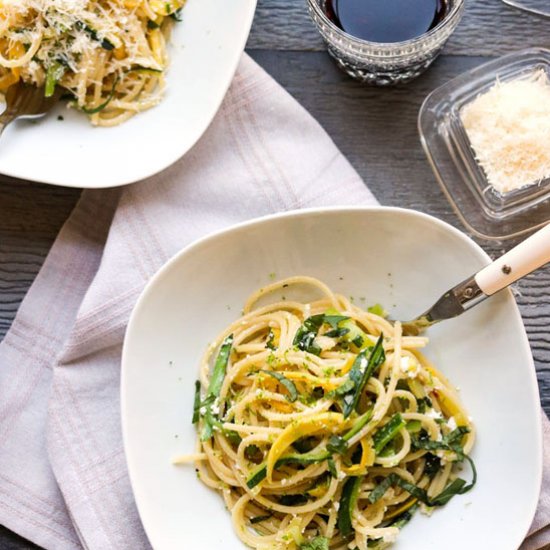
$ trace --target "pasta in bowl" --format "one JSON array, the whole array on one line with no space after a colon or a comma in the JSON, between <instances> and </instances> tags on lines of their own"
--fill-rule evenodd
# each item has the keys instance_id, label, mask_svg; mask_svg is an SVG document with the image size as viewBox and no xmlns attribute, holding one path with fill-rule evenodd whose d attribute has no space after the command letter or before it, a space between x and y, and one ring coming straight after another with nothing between
<instances>
[{"instance_id":1,"label":"pasta in bowl","mask_svg":"<svg viewBox=\"0 0 550 550\"><path fill-rule=\"evenodd\" d=\"M403 336L400 323L388 321L380 305L363 310L315 278L300 276L273 283L256 291L245 304L243 316L227 327L209 347L201 364L201 379L197 382L193 420L198 426L198 453L178 458L177 463L195 462L200 481L222 494L239 538L248 546L260 550L387 548L419 507L427 512L470 490L476 482L476 469L468 454L474 445L475 429L452 384L420 353L428 338ZM257 301L284 289L288 295L295 285L310 286L320 295L318 300L305 303L284 297L259 307ZM471 464L473 479L470 483L458 475L465 461Z\"/></svg>"},{"instance_id":2,"label":"pasta in bowl","mask_svg":"<svg viewBox=\"0 0 550 550\"><path fill-rule=\"evenodd\" d=\"M73 98L73 105L89 116L92 124L102 126L115 126L137 113L153 107L163 98L164 76L168 63L166 44L173 22L177 19L186 0L0 0L0 93L5 93L8 87L20 80L44 88L45 96L53 96L57 85Z\"/></svg>"}]
</instances>

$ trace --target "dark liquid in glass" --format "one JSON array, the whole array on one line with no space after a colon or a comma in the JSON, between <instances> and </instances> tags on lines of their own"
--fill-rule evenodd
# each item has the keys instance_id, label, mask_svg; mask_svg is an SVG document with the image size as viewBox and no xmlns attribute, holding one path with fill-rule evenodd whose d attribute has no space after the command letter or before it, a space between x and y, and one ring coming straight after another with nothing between
<instances>
[{"instance_id":1,"label":"dark liquid in glass","mask_svg":"<svg viewBox=\"0 0 550 550\"><path fill-rule=\"evenodd\" d=\"M405 41L421 36L439 24L447 14L447 5L446 0L326 0L325 11L329 19L342 30L351 35L364 40L382 43L391 43Z\"/></svg>"}]
</instances>

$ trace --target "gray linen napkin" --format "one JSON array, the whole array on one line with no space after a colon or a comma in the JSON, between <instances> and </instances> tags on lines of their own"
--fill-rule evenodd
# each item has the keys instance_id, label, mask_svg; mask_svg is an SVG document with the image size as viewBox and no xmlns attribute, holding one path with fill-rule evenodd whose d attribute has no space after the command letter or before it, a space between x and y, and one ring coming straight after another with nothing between
<instances>
[{"instance_id":1,"label":"gray linen napkin","mask_svg":"<svg viewBox=\"0 0 550 550\"><path fill-rule=\"evenodd\" d=\"M281 88L245 55L216 119L198 144L180 161L157 177L120 190L86 191L61 232L0 347L0 523L44 547L52 549L136 550L149 547L132 498L121 439L119 404L119 372L122 341L130 312L145 283L168 258L201 235L253 217L296 208L341 204L375 204L375 199L318 124ZM544 528L550 521L550 478L547 474L540 508L531 536L522 548L533 550L550 541L550 533ZM550 441L550 428L545 418L545 440ZM550 467L550 443L545 458Z\"/></svg>"}]
</instances>

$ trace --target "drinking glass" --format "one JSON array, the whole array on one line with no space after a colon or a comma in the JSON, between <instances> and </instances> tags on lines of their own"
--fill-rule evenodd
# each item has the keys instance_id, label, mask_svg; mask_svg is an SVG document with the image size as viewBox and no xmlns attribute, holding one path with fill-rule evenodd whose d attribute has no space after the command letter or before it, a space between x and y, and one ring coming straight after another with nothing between
<instances>
[{"instance_id":1,"label":"drinking glass","mask_svg":"<svg viewBox=\"0 0 550 550\"><path fill-rule=\"evenodd\" d=\"M379 43L363 40L348 34L333 23L327 16L325 10L325 0L307 0L310 14L327 45L329 54L334 58L338 66L350 76L365 83L377 85L392 85L410 81L425 71L439 54L443 46L461 20L465 8L464 0L447 0L448 6L447 14L438 25L421 36L403 42L387 43Z\"/></svg>"}]
</instances>

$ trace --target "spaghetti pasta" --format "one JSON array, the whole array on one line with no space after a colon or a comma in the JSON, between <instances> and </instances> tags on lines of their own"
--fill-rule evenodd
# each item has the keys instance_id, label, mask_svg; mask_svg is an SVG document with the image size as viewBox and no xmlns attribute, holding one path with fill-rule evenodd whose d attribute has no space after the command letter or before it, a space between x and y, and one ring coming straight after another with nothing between
<instances>
[{"instance_id":1,"label":"spaghetti pasta","mask_svg":"<svg viewBox=\"0 0 550 550\"><path fill-rule=\"evenodd\" d=\"M474 427L450 382L420 353L428 338L403 336L400 323L388 321L379 305L366 312L319 281L309 277L292 277L260 289L247 300L242 317L225 329L207 351L201 363L200 379L197 383L193 421L197 423L199 436L195 455L180 458L177 463L194 462L202 483L220 492L232 514L235 531L246 546L258 549L291 549L313 550L355 548L362 550L388 547L417 508L431 509L472 488L476 480L475 466L468 455L476 438ZM281 298L263 306L259 302L284 290L284 295L305 284L321 296L310 303ZM470 484L458 476L458 468L466 460L472 465L473 480Z\"/></svg>"},{"instance_id":2,"label":"spaghetti pasta","mask_svg":"<svg viewBox=\"0 0 550 550\"><path fill-rule=\"evenodd\" d=\"M168 62L166 43L173 22L186 0L0 0L0 93L5 93L8 87L20 80L39 87L44 86L46 95L53 95L56 86L60 86L74 97L73 105L89 115L92 124L100 126L114 126L126 120L135 114L152 107L161 100L165 84L164 75Z\"/></svg>"}]
</instances>

